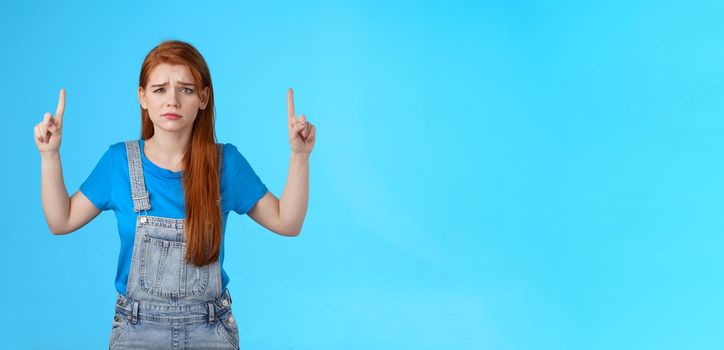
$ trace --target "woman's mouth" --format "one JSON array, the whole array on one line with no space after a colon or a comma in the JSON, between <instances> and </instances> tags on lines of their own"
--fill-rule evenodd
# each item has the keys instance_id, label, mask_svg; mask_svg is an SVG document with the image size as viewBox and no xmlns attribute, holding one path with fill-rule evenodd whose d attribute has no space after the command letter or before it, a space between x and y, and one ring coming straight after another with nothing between
<instances>
[{"instance_id":1,"label":"woman's mouth","mask_svg":"<svg viewBox=\"0 0 724 350\"><path fill-rule=\"evenodd\" d=\"M167 119L174 120L180 119L182 117L180 115L173 113L164 113L166 114L162 114L162 118L163 117Z\"/></svg>"}]
</instances>

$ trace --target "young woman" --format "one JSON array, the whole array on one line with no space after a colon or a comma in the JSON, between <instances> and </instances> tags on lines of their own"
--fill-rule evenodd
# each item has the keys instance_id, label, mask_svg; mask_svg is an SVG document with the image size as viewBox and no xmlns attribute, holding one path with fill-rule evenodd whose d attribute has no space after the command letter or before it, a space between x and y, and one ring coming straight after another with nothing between
<instances>
[{"instance_id":1,"label":"young woman","mask_svg":"<svg viewBox=\"0 0 724 350\"><path fill-rule=\"evenodd\" d=\"M55 116L46 113L42 122L35 126L35 142L41 154L42 204L47 222L52 234L67 234L82 227L104 210L115 210L121 242L116 279L117 298L109 345L112 349L234 349L239 347L238 332L231 310L231 298L226 286L230 280L223 269L225 224L229 211L246 214L262 226L280 235L298 236L306 213L308 197L309 158L315 142L315 127L303 116L295 117L292 89L287 90L288 126L291 154L287 183L280 199L270 193L246 160L232 144L216 144L214 120L214 94L209 70L201 54L187 42L165 41L151 50L142 64L139 82L138 97L141 107L141 139L112 144L78 191L69 199L63 179L59 151L61 141L66 93L61 89Z\"/></svg>"}]
</instances>

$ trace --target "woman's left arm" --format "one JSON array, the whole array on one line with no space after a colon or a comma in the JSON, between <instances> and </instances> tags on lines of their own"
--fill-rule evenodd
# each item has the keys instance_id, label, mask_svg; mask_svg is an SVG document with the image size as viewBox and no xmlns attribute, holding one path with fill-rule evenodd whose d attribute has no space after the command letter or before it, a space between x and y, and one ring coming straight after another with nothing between
<instances>
[{"instance_id":1,"label":"woman's left arm","mask_svg":"<svg viewBox=\"0 0 724 350\"><path fill-rule=\"evenodd\" d=\"M287 182L285 186L280 200L270 192L266 193L247 214L255 221L269 230L284 236L298 236L301 230L308 206L309 178L309 159L316 140L316 127L308 122L305 116L295 117L293 97L293 91L290 87L288 91L288 127L291 150L290 164L288 172Z\"/></svg>"}]
</instances>

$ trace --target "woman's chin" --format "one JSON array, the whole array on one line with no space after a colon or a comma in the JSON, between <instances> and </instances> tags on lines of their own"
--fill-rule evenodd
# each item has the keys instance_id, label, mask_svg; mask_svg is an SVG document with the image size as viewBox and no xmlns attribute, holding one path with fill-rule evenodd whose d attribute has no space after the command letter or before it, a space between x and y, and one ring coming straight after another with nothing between
<instances>
[{"instance_id":1,"label":"woman's chin","mask_svg":"<svg viewBox=\"0 0 724 350\"><path fill-rule=\"evenodd\" d=\"M162 130L162 131L170 133L181 132L191 127L193 125L186 125L178 123L165 123L161 122L163 123L154 123L154 127L155 126L157 130Z\"/></svg>"}]
</instances>

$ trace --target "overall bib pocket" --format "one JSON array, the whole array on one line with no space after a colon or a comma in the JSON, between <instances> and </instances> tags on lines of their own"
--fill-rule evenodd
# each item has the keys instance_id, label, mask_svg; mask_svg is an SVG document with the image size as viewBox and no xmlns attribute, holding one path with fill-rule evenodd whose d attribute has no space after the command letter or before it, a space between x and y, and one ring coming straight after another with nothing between
<instances>
[{"instance_id":1,"label":"overall bib pocket","mask_svg":"<svg viewBox=\"0 0 724 350\"><path fill-rule=\"evenodd\" d=\"M182 242L165 240L144 235L142 239L140 267L140 286L142 290L151 295L167 297L181 297L201 294L206 290L209 279L209 265L199 267L186 262L186 243Z\"/></svg>"}]
</instances>

